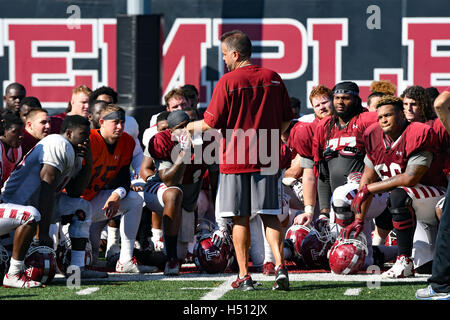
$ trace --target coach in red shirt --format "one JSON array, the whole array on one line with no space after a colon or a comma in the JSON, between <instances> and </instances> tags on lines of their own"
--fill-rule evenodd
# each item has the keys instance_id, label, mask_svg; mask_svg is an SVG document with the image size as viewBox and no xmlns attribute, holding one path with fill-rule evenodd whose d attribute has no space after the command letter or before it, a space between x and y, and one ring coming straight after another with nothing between
<instances>
[{"instance_id":1,"label":"coach in red shirt","mask_svg":"<svg viewBox=\"0 0 450 320\"><path fill-rule=\"evenodd\" d=\"M279 167L280 136L288 127L293 117L289 96L281 78L276 72L251 64L250 60L252 48L251 42L246 34L238 30L234 30L221 35L223 59L229 71L217 83L209 106L205 112L203 120L187 124L187 129L191 134L198 130L205 131L212 128L220 130L221 134L219 164L220 172L217 203L221 218L233 218L233 242L239 267L238 279L231 286L236 289L253 290L253 282L248 272L249 245L250 243L249 218L252 213L259 214L263 221L266 232L266 237L274 254L276 266L276 277L273 289L289 290L289 282L287 270L283 263L283 234L277 215L281 213L280 199L281 177Z\"/></svg>"}]
</instances>

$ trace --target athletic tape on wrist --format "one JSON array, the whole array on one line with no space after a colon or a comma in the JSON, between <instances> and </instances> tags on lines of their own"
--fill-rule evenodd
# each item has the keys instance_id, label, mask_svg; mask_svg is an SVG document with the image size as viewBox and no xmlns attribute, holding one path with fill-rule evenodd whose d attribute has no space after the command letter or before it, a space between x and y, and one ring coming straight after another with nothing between
<instances>
[{"instance_id":1,"label":"athletic tape on wrist","mask_svg":"<svg viewBox=\"0 0 450 320\"><path fill-rule=\"evenodd\" d=\"M305 208L305 213L309 213L312 214L314 210L314 207L311 205L306 205Z\"/></svg>"},{"instance_id":2,"label":"athletic tape on wrist","mask_svg":"<svg viewBox=\"0 0 450 320\"><path fill-rule=\"evenodd\" d=\"M126 188L120 187L116 189L113 192L117 193L119 195L120 199L122 199L126 197L127 193L125 189Z\"/></svg>"}]
</instances>

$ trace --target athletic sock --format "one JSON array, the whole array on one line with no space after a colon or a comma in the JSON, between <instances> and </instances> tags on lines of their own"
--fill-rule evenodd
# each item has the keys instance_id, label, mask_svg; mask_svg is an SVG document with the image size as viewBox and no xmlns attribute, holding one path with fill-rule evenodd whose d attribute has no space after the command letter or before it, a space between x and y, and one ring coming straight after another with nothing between
<instances>
[{"instance_id":1,"label":"athletic sock","mask_svg":"<svg viewBox=\"0 0 450 320\"><path fill-rule=\"evenodd\" d=\"M10 266L8 272L8 274L12 275L16 275L22 272L25 268L25 266L24 261L15 260L14 258L11 258L10 262Z\"/></svg>"}]
</instances>

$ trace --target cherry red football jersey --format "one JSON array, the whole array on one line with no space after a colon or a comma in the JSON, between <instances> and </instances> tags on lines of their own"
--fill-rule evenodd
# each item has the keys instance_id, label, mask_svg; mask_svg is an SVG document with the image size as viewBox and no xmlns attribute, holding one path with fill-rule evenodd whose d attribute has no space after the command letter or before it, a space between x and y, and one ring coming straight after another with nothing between
<instances>
[{"instance_id":1,"label":"cherry red football jersey","mask_svg":"<svg viewBox=\"0 0 450 320\"><path fill-rule=\"evenodd\" d=\"M370 125L377 121L377 112L366 112L361 113L350 120L346 127L340 130L335 126L331 131L329 139L327 139L327 130L332 116L326 117L319 122L316 128L313 143L313 149L314 161L318 162L324 158L324 152L328 147L330 151L337 151L342 155L352 156L357 151L364 153L363 133Z\"/></svg>"},{"instance_id":2,"label":"cherry red football jersey","mask_svg":"<svg viewBox=\"0 0 450 320\"><path fill-rule=\"evenodd\" d=\"M384 180L396 175L405 172L409 157L418 152L425 151L429 151L435 154L437 147L437 137L432 128L424 123L414 122L409 124L398 139L387 149L384 142L382 128L377 124L373 124L364 134L367 156L372 163L380 179ZM419 182L425 185L442 186L447 186L446 180L442 172L442 166L433 158L431 166Z\"/></svg>"}]
</instances>

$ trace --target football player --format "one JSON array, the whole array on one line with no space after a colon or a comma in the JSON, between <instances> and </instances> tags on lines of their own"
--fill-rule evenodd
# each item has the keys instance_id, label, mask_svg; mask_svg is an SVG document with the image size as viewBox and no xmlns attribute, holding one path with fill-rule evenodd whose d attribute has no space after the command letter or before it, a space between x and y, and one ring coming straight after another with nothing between
<instances>
[{"instance_id":1,"label":"football player","mask_svg":"<svg viewBox=\"0 0 450 320\"><path fill-rule=\"evenodd\" d=\"M25 118L25 124L24 139L22 144L22 148L23 154L27 154L39 141L50 133L51 124L50 121L50 117L47 110L43 109L31 109L27 114Z\"/></svg>"},{"instance_id":2,"label":"football player","mask_svg":"<svg viewBox=\"0 0 450 320\"><path fill-rule=\"evenodd\" d=\"M333 109L332 104L333 95L331 90L323 85L319 85L311 91L309 98L314 110L315 118L312 123L299 122L292 128L289 139L289 145L297 155L295 160L292 163L291 168L296 166L303 168L302 177L302 201L304 205L304 212L296 216L294 220L294 224L309 225L313 218L317 194L317 178L314 169L314 161L312 143L315 131L320 120L331 115ZM282 181L285 185L290 177L288 168Z\"/></svg>"},{"instance_id":3,"label":"football player","mask_svg":"<svg viewBox=\"0 0 450 320\"><path fill-rule=\"evenodd\" d=\"M363 139L364 130L370 125L376 121L376 112L369 112L362 106L359 94L359 87L354 82L342 82L335 85L333 89L333 103L334 111L333 115L326 117L317 125L314 137L313 148L314 160L318 165L318 194L320 213L329 217L331 195L336 188L346 183L348 175L352 172L362 172L364 165L364 157L365 153Z\"/></svg>"},{"instance_id":4,"label":"football player","mask_svg":"<svg viewBox=\"0 0 450 320\"><path fill-rule=\"evenodd\" d=\"M25 88L22 84L15 82L8 85L5 90L5 94L3 97L4 103L4 107L6 110L10 110L16 113L19 113L21 100L26 96L26 90Z\"/></svg>"},{"instance_id":5,"label":"football player","mask_svg":"<svg viewBox=\"0 0 450 320\"><path fill-rule=\"evenodd\" d=\"M179 275L179 260L184 261L188 247L188 243L194 241L194 211L197 205L197 201L202 185L202 177L208 167L210 175L217 174L217 165L208 166L202 161L195 161L195 152L191 154L191 140L189 134L184 129L191 119L183 110L176 110L171 112L167 118L169 129L160 132L151 138L144 155L152 157L155 162L156 174L147 181L144 194L145 202L149 209L163 216L163 230L164 244L168 260L164 271L164 275ZM204 142L202 147L209 145Z\"/></svg>"},{"instance_id":6,"label":"football player","mask_svg":"<svg viewBox=\"0 0 450 320\"><path fill-rule=\"evenodd\" d=\"M90 239L92 247L93 264L97 264L101 232L109 220L119 214L121 220L120 227L120 238L121 242L120 255L115 268L116 272L138 273L157 271L156 267L140 265L133 255L133 248L141 216L143 202L141 197L135 192L130 190L130 166L135 146L135 141L131 136L124 132L125 111L117 105L109 104L103 108L99 121L100 129L91 129L90 135L93 163L89 184L82 194L83 198L89 201L92 207L92 224L90 228Z\"/></svg>"},{"instance_id":7,"label":"football player","mask_svg":"<svg viewBox=\"0 0 450 320\"><path fill-rule=\"evenodd\" d=\"M21 159L22 157L22 150L21 145L24 138L24 125L19 116L14 112L8 110L3 112L1 116L0 139L0 162L1 160L0 174L1 180L0 187L3 187L3 183L7 180L14 168Z\"/></svg>"},{"instance_id":8,"label":"football player","mask_svg":"<svg viewBox=\"0 0 450 320\"><path fill-rule=\"evenodd\" d=\"M89 123L87 119L80 116L67 116L62 125L62 135L50 135L41 140L24 158L18 165L6 182L2 192L2 197L0 221L0 234L3 235L15 230L12 256L8 272L5 276L3 284L9 287L25 288L42 286L40 282L32 281L24 272L24 259L39 222L39 244L53 248L53 241L49 236L49 225L59 220L65 220L70 222L69 233L72 244L72 256L71 264L81 268L81 278L104 277L108 274L84 269L85 250L91 219L91 209L89 203L78 197L88 182L92 164L89 142ZM67 193L61 193L64 188Z\"/></svg>"},{"instance_id":9,"label":"football player","mask_svg":"<svg viewBox=\"0 0 450 320\"><path fill-rule=\"evenodd\" d=\"M414 276L414 265L419 266L431 260L433 255L433 235L431 231L436 228L435 206L444 195L446 180L442 173L442 166L433 160L433 153L436 149L436 134L429 126L418 122L408 122L403 112L403 103L400 98L392 97L385 97L377 105L378 124L373 125L364 133L364 143L366 148L365 167L358 192L352 201L351 209L355 214L355 220L342 231L348 237L351 231L355 231L355 237L363 229L365 224L364 219L374 195L378 193L388 193L387 204L398 243L398 257L392 268L382 274L383 277L398 278ZM413 253L413 242L417 225L422 234L417 234L422 240L420 246L415 247Z\"/></svg>"}]
</instances>

